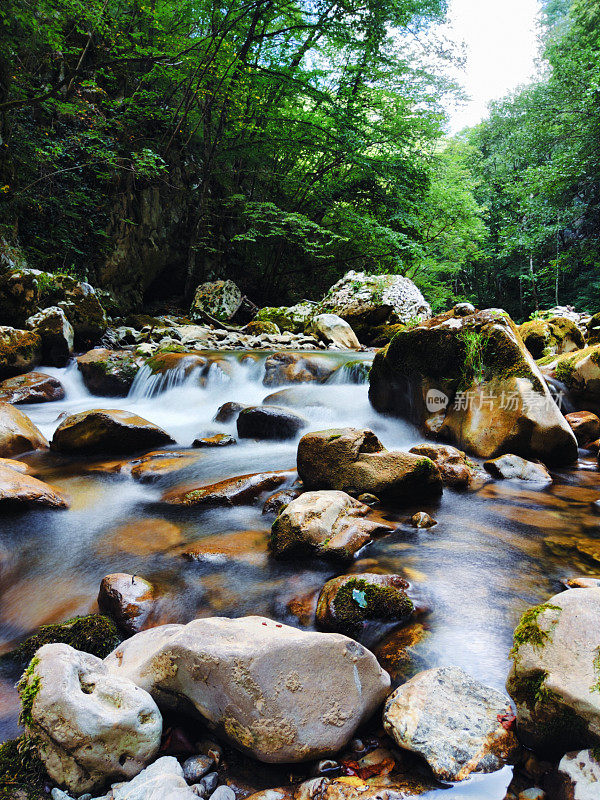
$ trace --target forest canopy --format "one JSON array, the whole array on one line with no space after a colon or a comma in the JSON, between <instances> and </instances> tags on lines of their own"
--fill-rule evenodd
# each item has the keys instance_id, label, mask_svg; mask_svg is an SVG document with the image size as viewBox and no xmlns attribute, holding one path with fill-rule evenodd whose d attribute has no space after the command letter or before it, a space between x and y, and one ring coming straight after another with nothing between
<instances>
[{"instance_id":1,"label":"forest canopy","mask_svg":"<svg viewBox=\"0 0 600 800\"><path fill-rule=\"evenodd\" d=\"M503 305L518 318L559 301L594 308L599 286L599 110L600 1L548 0L542 4L542 68L536 82L493 106L485 122L452 138L445 135L447 99L456 89L447 76L458 55L442 37L446 0L226 0L122 2L118 0L5 0L0 11L0 234L21 247L30 266L86 277L131 306L153 298L189 295L200 281L224 277L234 279L258 304L281 303L319 295L348 269L405 274L417 282L436 309L463 298L481 305Z\"/></svg>"}]
</instances>

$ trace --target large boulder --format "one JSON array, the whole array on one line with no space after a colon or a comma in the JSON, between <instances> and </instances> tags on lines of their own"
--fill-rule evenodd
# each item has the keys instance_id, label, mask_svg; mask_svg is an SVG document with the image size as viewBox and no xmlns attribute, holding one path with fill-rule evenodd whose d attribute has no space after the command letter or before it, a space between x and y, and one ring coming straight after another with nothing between
<instances>
[{"instance_id":1,"label":"large boulder","mask_svg":"<svg viewBox=\"0 0 600 800\"><path fill-rule=\"evenodd\" d=\"M288 331L295 334L304 332L305 328L309 325L312 318L315 313L316 305L308 301L304 301L293 306L287 307L266 307L257 311L256 320L262 322L271 322L277 325L281 331Z\"/></svg>"},{"instance_id":2,"label":"large boulder","mask_svg":"<svg viewBox=\"0 0 600 800\"><path fill-rule=\"evenodd\" d=\"M517 707L517 728L519 737L526 746L544 753L560 755L570 750L578 750L600 745L600 661L598 632L600 624L600 588L577 588L568 590L551 598L548 602L528 610L523 616L514 633L514 645L511 652L512 664L506 687Z\"/></svg>"},{"instance_id":3,"label":"large boulder","mask_svg":"<svg viewBox=\"0 0 600 800\"><path fill-rule=\"evenodd\" d=\"M457 667L442 667L421 672L401 686L387 699L383 716L384 726L400 747L419 754L425 758L436 776L442 780L459 781L465 779L473 772L492 772L502 768L517 746L515 736L506 722L512 715L509 699L497 690L484 686Z\"/></svg>"},{"instance_id":4,"label":"large boulder","mask_svg":"<svg viewBox=\"0 0 600 800\"><path fill-rule=\"evenodd\" d=\"M570 394L578 403L580 407L600 413L600 344L596 344L573 353L567 353L553 360L539 362L544 365L544 370L562 382L567 388Z\"/></svg>"},{"instance_id":5,"label":"large boulder","mask_svg":"<svg viewBox=\"0 0 600 800\"><path fill-rule=\"evenodd\" d=\"M369 493L391 502L399 502L418 497L438 495L443 488L439 469L433 461L425 456L397 451L387 451L373 432L367 429L341 428L308 433L300 440L297 453L298 474L307 489L334 489L356 494Z\"/></svg>"},{"instance_id":6,"label":"large boulder","mask_svg":"<svg viewBox=\"0 0 600 800\"><path fill-rule=\"evenodd\" d=\"M322 630L342 633L354 637L359 635L370 621L402 623L407 620L413 612L414 605L406 593L408 583L399 575L391 575L371 573L359 573L330 579L322 588L318 598L315 617L317 627Z\"/></svg>"},{"instance_id":7,"label":"large boulder","mask_svg":"<svg viewBox=\"0 0 600 800\"><path fill-rule=\"evenodd\" d=\"M197 619L186 625L167 625L141 632L119 646L104 662L112 675L125 677L150 692L160 707L176 708L200 714L213 729L237 747L264 762L279 763L306 761L336 752L347 743L358 726L372 714L389 692L390 679L370 652L357 643L341 635L301 631L260 616L234 619L219 618Z\"/></svg>"},{"instance_id":8,"label":"large boulder","mask_svg":"<svg viewBox=\"0 0 600 800\"><path fill-rule=\"evenodd\" d=\"M43 307L56 306L63 310L74 331L76 343L81 348L88 347L99 341L108 328L108 322L106 312L95 289L89 284L70 275L42 273L38 280L40 287L40 303Z\"/></svg>"},{"instance_id":9,"label":"large boulder","mask_svg":"<svg viewBox=\"0 0 600 800\"><path fill-rule=\"evenodd\" d=\"M30 451L49 448L48 442L44 436L25 414L8 403L0 403L0 457L9 457Z\"/></svg>"},{"instance_id":10,"label":"large boulder","mask_svg":"<svg viewBox=\"0 0 600 800\"><path fill-rule=\"evenodd\" d=\"M309 491L303 493L284 507L272 526L270 545L273 556L284 558L313 555L335 560L350 561L359 550L371 541L374 535L391 532L391 528L381 523L365 519L370 510L369 506L358 501L341 491Z\"/></svg>"},{"instance_id":11,"label":"large boulder","mask_svg":"<svg viewBox=\"0 0 600 800\"><path fill-rule=\"evenodd\" d=\"M51 444L52 449L61 452L74 454L129 453L173 443L173 439L164 430L152 423L130 412L110 409L94 409L71 415L63 420L55 431Z\"/></svg>"},{"instance_id":12,"label":"large boulder","mask_svg":"<svg viewBox=\"0 0 600 800\"><path fill-rule=\"evenodd\" d=\"M51 779L77 794L101 788L109 781L126 780L135 776L154 758L160 745L162 729L162 717L152 697L123 675L114 675L98 657L75 650L66 644L48 644L39 649L19 684L23 707L22 716L28 733L34 737L39 755Z\"/></svg>"},{"instance_id":13,"label":"large boulder","mask_svg":"<svg viewBox=\"0 0 600 800\"><path fill-rule=\"evenodd\" d=\"M59 367L65 366L73 353L74 343L74 330L64 311L57 306L51 306L40 311L26 320L26 327L34 331L40 336L42 344L42 359L45 363Z\"/></svg>"},{"instance_id":14,"label":"large boulder","mask_svg":"<svg viewBox=\"0 0 600 800\"><path fill-rule=\"evenodd\" d=\"M204 321L203 312L218 320L226 322L232 319L240 308L243 298L241 291L231 280L219 280L199 285L196 290L190 312L192 321Z\"/></svg>"},{"instance_id":15,"label":"large boulder","mask_svg":"<svg viewBox=\"0 0 600 800\"><path fill-rule=\"evenodd\" d=\"M587 411L577 411L566 414L565 417L574 433L579 445L582 447L600 438L600 418L594 413Z\"/></svg>"},{"instance_id":16,"label":"large boulder","mask_svg":"<svg viewBox=\"0 0 600 800\"><path fill-rule=\"evenodd\" d=\"M0 326L0 378L22 374L34 368L41 361L42 349L41 339L36 332L17 329L5 326Z\"/></svg>"},{"instance_id":17,"label":"large boulder","mask_svg":"<svg viewBox=\"0 0 600 800\"><path fill-rule=\"evenodd\" d=\"M319 314L313 318L307 331L328 344L332 344L344 349L356 349L360 348L360 343L350 324L335 314Z\"/></svg>"},{"instance_id":18,"label":"large boulder","mask_svg":"<svg viewBox=\"0 0 600 800\"><path fill-rule=\"evenodd\" d=\"M272 405L245 408L241 411L237 419L237 430L240 438L247 438L277 440L293 439L299 432L309 424L307 419L287 409Z\"/></svg>"},{"instance_id":19,"label":"large boulder","mask_svg":"<svg viewBox=\"0 0 600 800\"><path fill-rule=\"evenodd\" d=\"M0 383L0 402L6 402L11 404L48 402L63 399L65 395L64 387L56 377L33 371L25 374L6 379Z\"/></svg>"},{"instance_id":20,"label":"large boulder","mask_svg":"<svg viewBox=\"0 0 600 800\"><path fill-rule=\"evenodd\" d=\"M385 349L376 354L370 374L370 401L378 411L392 413L413 422L430 434L451 442L468 452L484 458L490 458L509 452L527 458L536 458L548 463L570 463L577 459L577 445L574 435L554 401L538 368L525 347L512 321L502 310L492 309L460 318L446 314L398 333Z\"/></svg>"},{"instance_id":21,"label":"large boulder","mask_svg":"<svg viewBox=\"0 0 600 800\"><path fill-rule=\"evenodd\" d=\"M31 506L64 509L68 507L68 502L63 494L49 485L35 478L22 473L13 468L0 464L0 508L4 509L12 507L27 507Z\"/></svg>"},{"instance_id":22,"label":"large boulder","mask_svg":"<svg viewBox=\"0 0 600 800\"><path fill-rule=\"evenodd\" d=\"M552 317L548 319L537 319L526 322L519 326L519 332L527 349L536 360L546 356L572 352L584 347L585 343L583 334L575 323L566 317Z\"/></svg>"},{"instance_id":23,"label":"large boulder","mask_svg":"<svg viewBox=\"0 0 600 800\"><path fill-rule=\"evenodd\" d=\"M431 309L420 291L410 279L397 275L368 275L361 272L350 271L331 287L319 305L318 313L331 313L337 315L349 323L358 336L368 334L370 328L387 323L407 323L419 318L428 318L431 314Z\"/></svg>"},{"instance_id":24,"label":"large boulder","mask_svg":"<svg viewBox=\"0 0 600 800\"><path fill-rule=\"evenodd\" d=\"M107 396L127 396L137 374L144 361L134 353L126 350L118 351L109 350L104 348L95 348L77 358L77 365L87 389L94 395Z\"/></svg>"},{"instance_id":25,"label":"large boulder","mask_svg":"<svg viewBox=\"0 0 600 800\"><path fill-rule=\"evenodd\" d=\"M269 387L281 386L287 383L297 383L314 382L321 383L325 382L335 369L330 360L323 356L303 356L292 353L279 352L270 356L265 360L263 384Z\"/></svg>"},{"instance_id":26,"label":"large boulder","mask_svg":"<svg viewBox=\"0 0 600 800\"><path fill-rule=\"evenodd\" d=\"M39 271L25 268L15 268L0 274L0 319L4 323L17 326L23 325L26 319L37 310L39 295L38 279L41 274Z\"/></svg>"},{"instance_id":27,"label":"large boulder","mask_svg":"<svg viewBox=\"0 0 600 800\"><path fill-rule=\"evenodd\" d=\"M274 490L290 480L292 476L291 472L280 471L276 472L256 473L233 477L216 483L202 486L175 487L164 494L161 500L172 505L177 505L199 507L228 507L242 505L250 505L266 492Z\"/></svg>"}]
</instances>

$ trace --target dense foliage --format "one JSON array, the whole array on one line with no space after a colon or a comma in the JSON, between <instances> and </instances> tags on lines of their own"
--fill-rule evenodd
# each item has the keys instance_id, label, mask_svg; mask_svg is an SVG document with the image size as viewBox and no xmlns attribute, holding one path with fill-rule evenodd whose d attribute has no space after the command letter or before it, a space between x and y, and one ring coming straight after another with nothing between
<instances>
[{"instance_id":1,"label":"dense foliage","mask_svg":"<svg viewBox=\"0 0 600 800\"><path fill-rule=\"evenodd\" d=\"M0 9L0 79L2 223L18 237L32 266L71 271L109 285L128 269L140 270L133 281L152 294L152 283L171 292L216 276L232 277L262 303L318 293L349 268L420 273L430 263L447 259L468 210L460 212L455 233L438 224L438 214L452 217L447 184L462 177L437 151L444 118L439 102L448 88L442 65L451 57L435 27L445 14L445 0L152 0L146 3L108 0L5 0Z\"/></svg>"}]
</instances>

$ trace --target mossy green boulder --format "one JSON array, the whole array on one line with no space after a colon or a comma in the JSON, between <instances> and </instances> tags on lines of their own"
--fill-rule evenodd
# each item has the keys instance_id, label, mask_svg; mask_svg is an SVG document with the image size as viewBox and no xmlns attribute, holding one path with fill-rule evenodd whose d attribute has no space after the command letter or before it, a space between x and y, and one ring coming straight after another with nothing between
<instances>
[{"instance_id":1,"label":"mossy green boulder","mask_svg":"<svg viewBox=\"0 0 600 800\"><path fill-rule=\"evenodd\" d=\"M450 314L441 315L397 334L386 348L376 354L370 374L370 401L378 411L393 414L408 420L430 435L455 444L467 452L486 459L509 452L530 459L539 459L547 463L571 463L577 459L577 445L574 435L554 401L538 368L524 345L515 325L504 311L497 309L491 309L460 318Z\"/></svg>"},{"instance_id":2,"label":"mossy green boulder","mask_svg":"<svg viewBox=\"0 0 600 800\"><path fill-rule=\"evenodd\" d=\"M575 351L585 346L584 336L575 323L566 317L552 317L548 319L534 319L520 325L518 329L525 345L535 360L550 355L557 355Z\"/></svg>"},{"instance_id":3,"label":"mossy green boulder","mask_svg":"<svg viewBox=\"0 0 600 800\"><path fill-rule=\"evenodd\" d=\"M256 321L274 323L282 331L288 331L294 333L303 333L305 329L310 323L316 311L316 304L304 301L293 306L271 307L266 307L259 310L256 316Z\"/></svg>"},{"instance_id":4,"label":"mossy green boulder","mask_svg":"<svg viewBox=\"0 0 600 800\"><path fill-rule=\"evenodd\" d=\"M103 348L95 348L77 358L77 365L87 389L94 395L105 396L127 396L136 376L144 360L133 352L125 350L114 351Z\"/></svg>"},{"instance_id":5,"label":"mossy green boulder","mask_svg":"<svg viewBox=\"0 0 600 800\"><path fill-rule=\"evenodd\" d=\"M318 598L316 612L316 625L320 630L340 633L353 637L360 635L367 623L372 621L401 623L407 620L413 612L414 606L407 594L408 583L399 575L383 575L372 573L362 573L342 576L329 580L323 587Z\"/></svg>"},{"instance_id":6,"label":"mossy green boulder","mask_svg":"<svg viewBox=\"0 0 600 800\"><path fill-rule=\"evenodd\" d=\"M37 332L12 328L7 326L0 326L0 379L26 373L40 363L42 354L42 341Z\"/></svg>"},{"instance_id":7,"label":"mossy green boulder","mask_svg":"<svg viewBox=\"0 0 600 800\"><path fill-rule=\"evenodd\" d=\"M556 358L545 358L538 363L542 369L563 383L577 402L587 410L599 411L600 407L600 343L585 348L574 353L565 354Z\"/></svg>"}]
</instances>

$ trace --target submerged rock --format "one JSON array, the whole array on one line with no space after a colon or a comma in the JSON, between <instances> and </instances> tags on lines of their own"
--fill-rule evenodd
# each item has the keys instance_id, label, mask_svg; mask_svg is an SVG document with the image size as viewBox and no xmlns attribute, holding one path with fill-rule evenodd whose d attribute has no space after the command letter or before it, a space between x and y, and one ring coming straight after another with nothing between
<instances>
[{"instance_id":1,"label":"submerged rock","mask_svg":"<svg viewBox=\"0 0 600 800\"><path fill-rule=\"evenodd\" d=\"M192 444L192 447L199 448L209 448L229 446L237 443L236 442L235 438L228 434L219 433L212 436L199 438L195 439Z\"/></svg>"},{"instance_id":2,"label":"submerged rock","mask_svg":"<svg viewBox=\"0 0 600 800\"><path fill-rule=\"evenodd\" d=\"M95 348L77 358L77 365L87 389L93 394L104 396L126 396L129 392L136 376L142 364L142 359L130 351L116 351L103 348Z\"/></svg>"},{"instance_id":3,"label":"submerged rock","mask_svg":"<svg viewBox=\"0 0 600 800\"><path fill-rule=\"evenodd\" d=\"M519 737L526 746L543 752L561 755L567 751L600 745L600 665L597 633L600 623L600 588L580 588L568 590L551 598L548 602L530 609L524 614L514 633L514 645L511 652L512 664L506 687L517 707L517 728Z\"/></svg>"},{"instance_id":4,"label":"submerged rock","mask_svg":"<svg viewBox=\"0 0 600 800\"><path fill-rule=\"evenodd\" d=\"M69 504L65 496L59 491L55 489L48 484L28 475L19 472L12 468L0 465L0 508L5 509L9 507L24 507L35 506L59 509L67 509Z\"/></svg>"},{"instance_id":5,"label":"submerged rock","mask_svg":"<svg viewBox=\"0 0 600 800\"><path fill-rule=\"evenodd\" d=\"M0 378L8 377L25 373L34 368L41 361L42 347L40 336L36 332L17 329L5 326L0 326Z\"/></svg>"},{"instance_id":6,"label":"submerged rock","mask_svg":"<svg viewBox=\"0 0 600 800\"><path fill-rule=\"evenodd\" d=\"M173 505L194 506L206 506L211 507L245 505L251 504L265 492L277 488L293 477L293 473L282 471L250 474L227 479L210 485L182 488L178 487L165 493L161 499L165 502Z\"/></svg>"},{"instance_id":7,"label":"submerged rock","mask_svg":"<svg viewBox=\"0 0 600 800\"><path fill-rule=\"evenodd\" d=\"M242 750L267 763L283 763L312 760L337 751L349 741L357 727L371 715L389 691L389 677L379 666L374 656L359 644L341 635L306 632L259 617L198 619L186 625L167 625L141 632L121 645L104 662L113 675L126 677L151 693L161 707L176 707L201 714L212 728Z\"/></svg>"},{"instance_id":8,"label":"submerged rock","mask_svg":"<svg viewBox=\"0 0 600 800\"><path fill-rule=\"evenodd\" d=\"M532 462L522 458L513 454L507 454L485 462L484 467L488 473L497 478L502 479L517 479L537 483L547 484L552 482L552 477L544 465L539 462Z\"/></svg>"},{"instance_id":9,"label":"submerged rock","mask_svg":"<svg viewBox=\"0 0 600 800\"><path fill-rule=\"evenodd\" d=\"M350 324L335 314L319 314L313 318L307 330L318 338L323 340L328 344L333 344L343 349L359 349L361 345Z\"/></svg>"},{"instance_id":10,"label":"submerged rock","mask_svg":"<svg viewBox=\"0 0 600 800\"><path fill-rule=\"evenodd\" d=\"M13 404L49 402L63 399L65 394L64 388L57 378L36 371L3 380L0 384L0 402L5 402Z\"/></svg>"},{"instance_id":11,"label":"submerged rock","mask_svg":"<svg viewBox=\"0 0 600 800\"><path fill-rule=\"evenodd\" d=\"M298 473L307 489L335 489L354 494L370 493L385 501L400 502L418 497L438 495L442 489L440 471L433 461L427 457L398 451L387 451L373 432L368 429L342 428L308 433L299 442L297 455Z\"/></svg>"},{"instance_id":12,"label":"submerged rock","mask_svg":"<svg viewBox=\"0 0 600 800\"><path fill-rule=\"evenodd\" d=\"M490 458L509 452L531 459L536 458L548 463L571 463L577 459L577 444L573 434L553 399L537 366L524 346L516 328L506 313L496 308L460 318L444 314L397 334L385 349L376 354L370 374L370 401L379 412L389 412L413 422L427 431L483 458Z\"/></svg>"},{"instance_id":13,"label":"submerged rock","mask_svg":"<svg viewBox=\"0 0 600 800\"><path fill-rule=\"evenodd\" d=\"M367 622L371 621L402 622L408 620L415 606L406 594L407 582L399 575L383 575L372 573L358 573L339 577L329 580L323 587L318 598L316 610L316 625L321 630L337 632L354 637L361 633Z\"/></svg>"},{"instance_id":14,"label":"submerged rock","mask_svg":"<svg viewBox=\"0 0 600 800\"><path fill-rule=\"evenodd\" d=\"M104 577L101 583L98 598L98 606L101 613L113 619L121 631L127 635L132 635L140 631L148 620L155 607L155 595L153 585L142 577L125 573L114 573Z\"/></svg>"},{"instance_id":15,"label":"submerged rock","mask_svg":"<svg viewBox=\"0 0 600 800\"><path fill-rule=\"evenodd\" d=\"M62 452L83 454L108 453L128 453L172 443L172 439L164 430L150 422L130 412L108 409L93 409L68 416L56 429L51 444L52 449Z\"/></svg>"},{"instance_id":16,"label":"submerged rock","mask_svg":"<svg viewBox=\"0 0 600 800\"><path fill-rule=\"evenodd\" d=\"M437 521L427 513L422 511L419 511L412 515L409 520L409 524L414 527L419 529L424 528L429 528L435 526L437 523Z\"/></svg>"},{"instance_id":17,"label":"submerged rock","mask_svg":"<svg viewBox=\"0 0 600 800\"><path fill-rule=\"evenodd\" d=\"M237 430L240 438L247 438L277 440L284 440L294 438L299 431L308 426L308 420L288 409L272 405L244 408L237 417Z\"/></svg>"},{"instance_id":18,"label":"submerged rock","mask_svg":"<svg viewBox=\"0 0 600 800\"><path fill-rule=\"evenodd\" d=\"M142 483L153 483L165 477L172 476L197 463L201 458L200 454L187 451L162 450L150 452L139 458L126 463L131 472L131 476Z\"/></svg>"},{"instance_id":19,"label":"submerged rock","mask_svg":"<svg viewBox=\"0 0 600 800\"><path fill-rule=\"evenodd\" d=\"M0 457L9 457L34 450L47 449L49 445L47 440L29 418L21 411L6 403L0 403Z\"/></svg>"},{"instance_id":20,"label":"submerged rock","mask_svg":"<svg viewBox=\"0 0 600 800\"><path fill-rule=\"evenodd\" d=\"M371 511L369 507L341 491L307 491L284 507L272 526L270 545L273 555L277 557L287 557L314 555L337 560L348 561L377 534L388 533L393 529L383 524L371 521L363 518Z\"/></svg>"},{"instance_id":21,"label":"submerged rock","mask_svg":"<svg viewBox=\"0 0 600 800\"><path fill-rule=\"evenodd\" d=\"M26 320L26 327L34 331L40 336L42 344L42 359L44 363L59 367L65 366L73 353L74 343L74 329L62 309L57 306L51 306L40 311Z\"/></svg>"},{"instance_id":22,"label":"submerged rock","mask_svg":"<svg viewBox=\"0 0 600 800\"><path fill-rule=\"evenodd\" d=\"M263 384L268 387L274 387L283 385L287 383L301 383L312 382L323 383L335 371L331 361L322 356L303 356L292 353L281 352L274 354L265 359Z\"/></svg>"},{"instance_id":23,"label":"submerged rock","mask_svg":"<svg viewBox=\"0 0 600 800\"><path fill-rule=\"evenodd\" d=\"M419 754L425 758L436 776L442 780L459 781L465 779L473 772L491 772L502 768L517 746L516 739L508 724L502 723L512 717L509 700L505 695L476 681L457 667L444 667L420 672L396 690L387 700L383 714L384 727L400 747Z\"/></svg>"},{"instance_id":24,"label":"submerged rock","mask_svg":"<svg viewBox=\"0 0 600 800\"><path fill-rule=\"evenodd\" d=\"M48 644L39 649L24 675L20 685L24 721L28 733L36 737L38 754L52 780L79 794L86 791L101 788L110 780L127 780L139 773L155 756L160 745L162 729L162 717L154 701L148 693L123 676L115 676L102 661L94 656L77 651L65 644Z\"/></svg>"}]
</instances>

